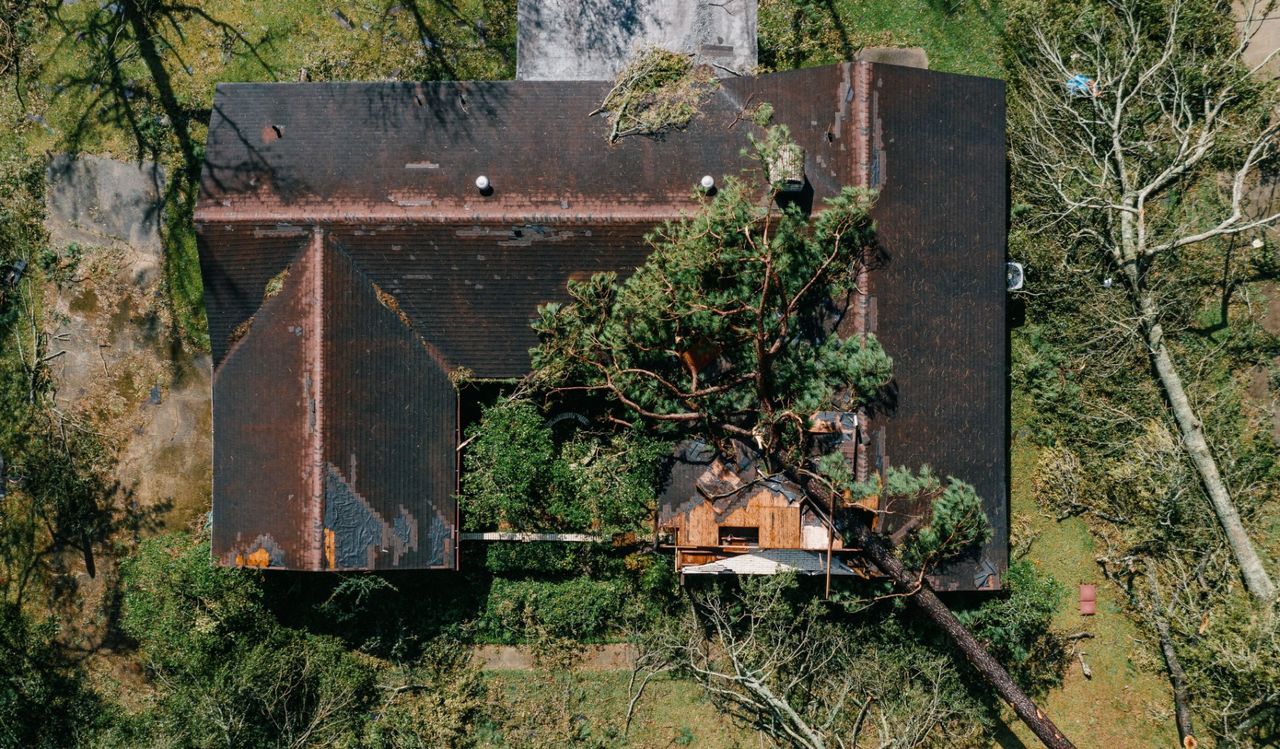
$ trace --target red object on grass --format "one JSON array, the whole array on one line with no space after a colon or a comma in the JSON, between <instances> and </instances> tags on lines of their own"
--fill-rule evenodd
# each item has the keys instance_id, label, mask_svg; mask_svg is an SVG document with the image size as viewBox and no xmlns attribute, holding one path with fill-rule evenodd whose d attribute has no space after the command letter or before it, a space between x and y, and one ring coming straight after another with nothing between
<instances>
[{"instance_id":1,"label":"red object on grass","mask_svg":"<svg viewBox=\"0 0 1280 749\"><path fill-rule=\"evenodd\" d=\"M1096 585L1090 584L1081 584L1079 587L1079 598L1080 614L1083 616L1093 616L1096 612Z\"/></svg>"}]
</instances>

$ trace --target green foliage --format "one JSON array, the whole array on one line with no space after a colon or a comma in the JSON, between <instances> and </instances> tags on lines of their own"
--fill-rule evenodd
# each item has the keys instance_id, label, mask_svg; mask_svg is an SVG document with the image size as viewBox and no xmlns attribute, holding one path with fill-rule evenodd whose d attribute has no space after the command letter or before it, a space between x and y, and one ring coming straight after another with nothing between
<instances>
[{"instance_id":1,"label":"green foliage","mask_svg":"<svg viewBox=\"0 0 1280 749\"><path fill-rule=\"evenodd\" d=\"M35 622L14 603L0 603L0 642L5 656L0 666L0 746L40 749L79 745L87 740L98 722L101 708L97 697L86 688L81 674L64 661L55 639L57 628L53 619Z\"/></svg>"},{"instance_id":2,"label":"green foliage","mask_svg":"<svg viewBox=\"0 0 1280 749\"><path fill-rule=\"evenodd\" d=\"M136 553L122 563L122 628L139 643L143 654L154 667L167 670L188 669L197 670L205 664L216 661L246 639L258 640L262 631L270 629L273 623L262 602L262 592L252 573L213 565L208 542L196 542L186 533L164 535L143 541Z\"/></svg>"},{"instance_id":3,"label":"green foliage","mask_svg":"<svg viewBox=\"0 0 1280 749\"><path fill-rule=\"evenodd\" d=\"M204 310L203 285L193 219L196 190L190 185L175 181L169 188L166 197L163 216L164 221L165 275L170 305L181 337L199 351L208 351L210 346Z\"/></svg>"},{"instance_id":4,"label":"green foliage","mask_svg":"<svg viewBox=\"0 0 1280 749\"><path fill-rule=\"evenodd\" d=\"M588 544L552 543L529 543L513 542L489 544L486 549L486 568L494 574L508 576L517 576L533 574L550 575L569 575L590 571L595 550Z\"/></svg>"},{"instance_id":5,"label":"green foliage","mask_svg":"<svg viewBox=\"0 0 1280 749\"><path fill-rule=\"evenodd\" d=\"M908 567L925 567L976 546L980 546L990 540L992 531L980 499L972 485L950 477L946 486L932 498L928 522L913 534L908 543L900 548L899 553Z\"/></svg>"},{"instance_id":6,"label":"green foliage","mask_svg":"<svg viewBox=\"0 0 1280 749\"><path fill-rule=\"evenodd\" d=\"M872 235L869 192L848 187L811 221L794 205L780 211L759 206L753 184L730 178L702 210L681 221L666 224L649 237L654 251L626 282L609 273L569 285L572 304L543 306L535 323L541 342L532 353L535 385L556 394L564 387L601 394L616 405L624 418L639 418L657 433L683 426L714 439L724 433L758 435L767 454L786 454L791 462L801 461L807 441L802 422L812 410L851 409L875 396L890 374L891 361L873 336L840 339L826 324L824 306L850 289ZM773 128L758 142L760 163L766 166L786 131Z\"/></svg>"},{"instance_id":7,"label":"green foliage","mask_svg":"<svg viewBox=\"0 0 1280 749\"><path fill-rule=\"evenodd\" d=\"M482 634L500 641L513 641L527 637L545 635L568 638L580 641L596 639L617 629L623 613L627 587L622 580L596 580L581 577L561 581L493 579L489 593L488 608L481 622Z\"/></svg>"},{"instance_id":8,"label":"green foliage","mask_svg":"<svg viewBox=\"0 0 1280 749\"><path fill-rule=\"evenodd\" d=\"M1272 118L1275 88L1246 76L1230 55L1241 27L1216 0L1180 2L1171 63L1145 92L1135 94L1134 79L1162 54L1169 29L1170 3L1131 3L1141 48L1134 52L1124 5L1116 3L1019 0L1009 4L1010 120L1014 212L1009 252L1031 268L1034 292L1025 296L1027 327L1014 332L1012 377L1015 390L1027 394L1028 436L1044 448L1034 475L1035 500L1058 516L1081 515L1096 541L1100 566L1116 583L1130 586L1131 613L1150 635L1145 668L1165 674L1156 646L1145 578L1132 579L1135 563L1165 569L1160 585L1177 653L1188 673L1198 732L1213 733L1222 746L1264 745L1275 737L1273 690L1259 671L1275 663L1274 633L1253 625L1272 617L1249 612L1222 547L1222 537L1150 365L1149 350L1134 334L1133 291L1106 253L1123 239L1108 207L1064 213L1064 196L1052 184L1065 174L1079 176L1065 182L1067 200L1086 194L1099 207L1115 204L1129 187L1090 188L1116 161L1096 162L1090 149L1067 149L1049 174L1028 165L1054 145L1033 127L1034 120L1060 122L1056 115L1036 111L1032 96L1038 81L1059 85L1056 73L1029 41L1042 32L1087 76L1094 57L1125 62L1100 93L1097 105L1110 109L1121 90L1127 99L1121 129L1129 146L1129 184L1142 185L1170 164L1179 141L1162 113L1183 110L1172 84L1190 84L1188 118L1177 126L1200 134L1207 105L1224 81L1240 81L1221 114L1227 127L1204 160L1146 199L1143 217L1147 241L1153 245L1215 223L1228 214L1229 180L1223 180L1243 159L1242 143ZM1251 419L1243 373L1274 355L1275 339L1264 331L1244 298L1257 299L1257 281L1274 266L1268 244L1247 255L1243 241L1204 242L1139 260L1140 282L1158 307L1164 342L1179 369L1231 496L1263 551L1274 544L1275 446L1269 427ZM1082 131L1063 119L1058 131L1066 140L1100 125L1086 116ZM1081 114L1090 111L1092 99L1067 103Z\"/></svg>"},{"instance_id":9,"label":"green foliage","mask_svg":"<svg viewBox=\"0 0 1280 749\"><path fill-rule=\"evenodd\" d=\"M546 483L555 454L553 436L544 419L533 404L525 401L502 400L483 410L480 425L468 432L467 437L472 441L464 454L464 474L461 500L467 527L474 528L502 525L534 530L543 512L537 498L539 488Z\"/></svg>"},{"instance_id":10,"label":"green foliage","mask_svg":"<svg viewBox=\"0 0 1280 749\"><path fill-rule=\"evenodd\" d=\"M905 543L898 548L898 553L907 567L918 568L928 567L988 541L992 532L979 496L971 485L949 476L945 488L927 464L915 472L905 467L888 466L882 486L878 475L864 483L854 483L846 461L838 453L824 455L818 462L819 472L839 491L847 491L851 499L858 500L879 494L881 507L892 507L899 504L915 505L923 501L927 513L924 524L912 532Z\"/></svg>"},{"instance_id":11,"label":"green foliage","mask_svg":"<svg viewBox=\"0 0 1280 749\"><path fill-rule=\"evenodd\" d=\"M1067 660L1065 643L1061 635L1051 628L1052 619L1066 594L1065 588L1049 574L1039 572L1031 562L1021 559L1010 564L1004 579L1005 592L1001 596L989 598L974 608L956 610L956 615L1025 688L1041 691L1060 682Z\"/></svg>"},{"instance_id":12,"label":"green foliage","mask_svg":"<svg viewBox=\"0 0 1280 749\"><path fill-rule=\"evenodd\" d=\"M854 479L853 471L847 459L838 452L831 452L821 455L816 462L818 473L838 492L849 491L857 499L876 494L876 487L869 482L865 484L858 484Z\"/></svg>"},{"instance_id":13,"label":"green foliage","mask_svg":"<svg viewBox=\"0 0 1280 749\"><path fill-rule=\"evenodd\" d=\"M133 723L131 729L144 731L150 743L164 744L176 741L195 747L308 744L329 746L351 744L360 734L375 697L373 669L347 651L340 641L281 626L263 604L261 590L253 574L212 565L208 541L195 542L185 534L173 534L146 540L122 568L123 599L122 628L137 641L145 663L160 689L144 720Z\"/></svg>"},{"instance_id":14,"label":"green foliage","mask_svg":"<svg viewBox=\"0 0 1280 749\"><path fill-rule=\"evenodd\" d=\"M0 272L17 260L29 261L28 278L17 290L6 290L0 294L0 341L5 342L0 348L3 363L0 372L5 381L0 388L5 413L17 416L22 408L16 401L19 396L29 396L29 383L12 382L21 376L20 363L11 360L17 355L10 331L19 317L21 306L37 307L36 301L27 289L31 288L41 252L48 246L44 229L43 170L41 162L24 154L19 144L14 144L7 138L0 138ZM11 430L18 428L22 421L15 418L0 424L0 439L7 440L12 438ZM24 338L21 343L29 348L36 344L29 337L27 330L16 333Z\"/></svg>"},{"instance_id":15,"label":"green foliage","mask_svg":"<svg viewBox=\"0 0 1280 749\"><path fill-rule=\"evenodd\" d=\"M864 609L852 616L839 616L790 575L711 582L690 592L693 603L684 617L640 642L641 652L660 653L700 684L719 708L788 746L815 746L792 738L801 724L833 746L837 736L847 746L862 746L873 730L880 739L892 735L901 747L933 746L936 741L965 747L987 732L983 689L967 683L957 661L893 612ZM786 704L790 711L777 708L778 701Z\"/></svg>"},{"instance_id":16,"label":"green foliage","mask_svg":"<svg viewBox=\"0 0 1280 749\"><path fill-rule=\"evenodd\" d=\"M479 669L474 663L471 650L463 643L443 640L433 644L416 663L399 670L396 679L388 686L390 694L371 725L367 745L373 749L463 749L477 744L475 725L483 716L488 689Z\"/></svg>"},{"instance_id":17,"label":"green foliage","mask_svg":"<svg viewBox=\"0 0 1280 749\"><path fill-rule=\"evenodd\" d=\"M904 497L933 492L942 486L928 465L921 467L917 473L905 467L896 467L890 466L885 473L885 493L892 497Z\"/></svg>"},{"instance_id":18,"label":"green foliage","mask_svg":"<svg viewBox=\"0 0 1280 749\"><path fill-rule=\"evenodd\" d=\"M505 399L483 409L481 421L468 431L469 445L465 453L461 500L468 528L496 527L524 531L592 531L604 535L641 530L652 514L659 462L670 453L669 443L631 431L603 435L579 429L580 423L570 418L554 427L531 402L517 399Z\"/></svg>"},{"instance_id":19,"label":"green foliage","mask_svg":"<svg viewBox=\"0 0 1280 749\"><path fill-rule=\"evenodd\" d=\"M713 74L707 66L695 66L688 55L655 48L640 52L619 74L614 85L597 111L607 112L612 124L608 139L610 143L631 135L657 135L672 129L684 129L697 114L700 103L717 85Z\"/></svg>"},{"instance_id":20,"label":"green foliage","mask_svg":"<svg viewBox=\"0 0 1280 749\"><path fill-rule=\"evenodd\" d=\"M1221 589L1215 592L1198 580L1172 580L1170 588L1178 592L1193 590L1197 595L1193 605L1174 603L1176 609L1169 617L1176 649L1187 673L1192 702L1203 715L1206 733L1213 735L1220 746L1264 747L1272 745L1280 727L1280 708L1274 696L1280 688L1280 619L1271 612L1258 612L1244 594L1222 595ZM1201 601L1212 602L1206 607Z\"/></svg>"}]
</instances>

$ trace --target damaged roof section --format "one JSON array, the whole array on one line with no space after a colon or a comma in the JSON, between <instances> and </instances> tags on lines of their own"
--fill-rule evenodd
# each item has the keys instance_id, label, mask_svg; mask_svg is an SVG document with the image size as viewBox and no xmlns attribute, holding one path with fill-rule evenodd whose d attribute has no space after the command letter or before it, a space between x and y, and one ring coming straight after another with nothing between
<instances>
[{"instance_id":1,"label":"damaged roof section","mask_svg":"<svg viewBox=\"0 0 1280 749\"><path fill-rule=\"evenodd\" d=\"M1004 95L1002 82L861 62L763 75L722 78L686 130L607 143L606 118L591 117L610 85L592 81L270 84L222 84L217 89L195 217L214 363L214 551L221 562L303 570L445 568L456 566L458 402L448 374L463 367L480 377L516 377L527 371L537 305L567 299L565 281L600 271L632 272L648 255L647 231L699 208L698 183L757 168L744 154L753 108L768 102L803 150L803 185L789 200L814 211L848 184L874 187L880 258L840 330L874 331L896 363L893 393L856 431L833 423L838 449L857 464L859 476L894 465L929 466L975 484L996 532L987 548L944 569L945 588L998 587L1007 563L1007 397L1004 306L1005 216ZM827 548L785 492L761 485L745 507L725 498L705 524L709 546L751 538L744 510L788 521L787 545L815 552ZM916 510L884 513L882 532L901 531ZM693 473L677 504L697 495Z\"/></svg>"},{"instance_id":2,"label":"damaged roof section","mask_svg":"<svg viewBox=\"0 0 1280 749\"><path fill-rule=\"evenodd\" d=\"M445 365L348 256L320 229L315 229L279 284L247 322L242 338L229 346L215 375L215 462L214 551L223 563L295 569L455 568L456 562L454 483L454 394Z\"/></svg>"}]
</instances>

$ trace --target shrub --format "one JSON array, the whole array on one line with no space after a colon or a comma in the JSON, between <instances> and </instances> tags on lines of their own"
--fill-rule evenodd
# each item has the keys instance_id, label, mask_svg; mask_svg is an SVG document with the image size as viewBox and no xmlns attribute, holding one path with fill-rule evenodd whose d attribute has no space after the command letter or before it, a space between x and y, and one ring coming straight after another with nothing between
<instances>
[{"instance_id":1,"label":"shrub","mask_svg":"<svg viewBox=\"0 0 1280 749\"><path fill-rule=\"evenodd\" d=\"M1005 580L1006 594L1000 597L990 598L974 609L956 611L957 616L979 640L985 642L992 655L1003 664L1018 681L1028 688L1045 688L1056 684L1060 681L1066 661L1065 643L1061 635L1051 628L1051 621L1065 594L1065 588L1048 573L1039 573L1031 562L1024 559L1015 561L1009 566Z\"/></svg>"},{"instance_id":2,"label":"shrub","mask_svg":"<svg viewBox=\"0 0 1280 749\"><path fill-rule=\"evenodd\" d=\"M16 604L4 603L0 605L0 643L4 648L5 657L0 665L0 746L41 749L80 744L90 733L100 708L97 698L84 686L79 673L61 660L55 638L57 627L53 620L33 621Z\"/></svg>"},{"instance_id":3,"label":"shrub","mask_svg":"<svg viewBox=\"0 0 1280 749\"><path fill-rule=\"evenodd\" d=\"M373 668L345 650L339 640L282 627L264 605L255 573L212 566L208 540L197 541L186 534L172 534L144 541L137 554L123 565L124 630L138 641L144 662L157 684L157 696L145 719L131 721L125 728L147 734L147 743L204 746L301 745L324 746L353 744L361 732L374 696Z\"/></svg>"},{"instance_id":4,"label":"shrub","mask_svg":"<svg viewBox=\"0 0 1280 749\"><path fill-rule=\"evenodd\" d=\"M534 580L514 580L495 578L490 589L488 604L479 626L482 632L496 639L509 642L539 634L585 640L601 637L617 626L622 613L627 586L620 580L595 580L582 578L553 582Z\"/></svg>"},{"instance_id":5,"label":"shrub","mask_svg":"<svg viewBox=\"0 0 1280 749\"><path fill-rule=\"evenodd\" d=\"M488 689L479 669L472 660L471 650L453 641L436 641L419 661L400 673L370 730L369 745L378 749L450 749L473 746L478 742L473 725L483 716Z\"/></svg>"},{"instance_id":6,"label":"shrub","mask_svg":"<svg viewBox=\"0 0 1280 749\"><path fill-rule=\"evenodd\" d=\"M495 527L525 531L589 531L606 535L643 529L654 508L660 462L671 452L669 443L632 432L604 435L582 431L558 435L550 422L531 402L518 399L504 399L483 409L480 422L467 431L470 444L465 452L461 501L466 526L473 529Z\"/></svg>"},{"instance_id":7,"label":"shrub","mask_svg":"<svg viewBox=\"0 0 1280 749\"><path fill-rule=\"evenodd\" d=\"M275 621L262 604L262 592L255 573L212 565L209 541L196 541L187 533L174 533L146 540L122 565L123 608L122 625L125 632L139 642L145 658L153 667L166 670L189 669L197 670L241 646L246 638L260 641L263 632L275 627Z\"/></svg>"}]
</instances>

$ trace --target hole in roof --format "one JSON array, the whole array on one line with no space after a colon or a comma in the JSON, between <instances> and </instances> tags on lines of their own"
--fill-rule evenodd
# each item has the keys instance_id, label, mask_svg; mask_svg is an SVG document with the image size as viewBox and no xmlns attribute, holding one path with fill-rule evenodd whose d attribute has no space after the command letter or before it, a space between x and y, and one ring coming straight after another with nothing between
<instances>
[{"instance_id":1,"label":"hole in roof","mask_svg":"<svg viewBox=\"0 0 1280 749\"><path fill-rule=\"evenodd\" d=\"M263 128L261 135L262 141L267 144L272 143L284 137L285 128L283 125L273 124Z\"/></svg>"}]
</instances>

